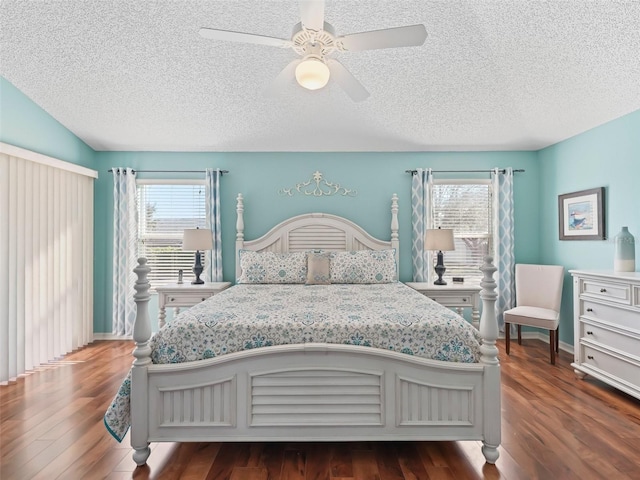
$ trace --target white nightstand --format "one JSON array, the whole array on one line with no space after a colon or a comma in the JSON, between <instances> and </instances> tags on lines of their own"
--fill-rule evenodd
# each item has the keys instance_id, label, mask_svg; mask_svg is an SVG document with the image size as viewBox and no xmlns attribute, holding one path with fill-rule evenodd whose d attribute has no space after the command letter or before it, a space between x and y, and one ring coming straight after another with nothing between
<instances>
[{"instance_id":1,"label":"white nightstand","mask_svg":"<svg viewBox=\"0 0 640 480\"><path fill-rule=\"evenodd\" d=\"M434 285L433 283L413 282L405 282L406 285L418 291L424 295L447 307L455 308L459 314L463 314L463 307L471 308L471 320L474 327L479 328L480 318L480 285L475 283L449 283L446 285Z\"/></svg>"},{"instance_id":2,"label":"white nightstand","mask_svg":"<svg viewBox=\"0 0 640 480\"><path fill-rule=\"evenodd\" d=\"M169 284L157 287L159 312L158 317L159 328L163 327L165 323L166 313L166 307L171 307L175 309L175 316L179 313L180 307L190 307L205 300L210 297L224 290L230 286L232 282L214 282L195 285L190 283L178 284Z\"/></svg>"}]
</instances>

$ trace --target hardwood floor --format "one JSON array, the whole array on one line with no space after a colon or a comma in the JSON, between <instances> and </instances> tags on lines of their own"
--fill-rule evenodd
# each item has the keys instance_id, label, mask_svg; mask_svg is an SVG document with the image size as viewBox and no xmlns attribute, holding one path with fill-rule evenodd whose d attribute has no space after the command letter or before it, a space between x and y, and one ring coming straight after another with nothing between
<instances>
[{"instance_id":1,"label":"hardwood floor","mask_svg":"<svg viewBox=\"0 0 640 480\"><path fill-rule=\"evenodd\" d=\"M233 480L294 479L341 480L352 479L583 479L640 479L640 402L594 379L577 380L570 367L571 355L561 351L555 367L548 363L548 345L536 340L525 340L522 346L512 344L510 357L504 353L504 344L500 343L502 370L502 444L496 466L485 464L478 442L423 442L291 443L171 443L153 444L148 466L136 469L127 438L119 445L107 432L101 419L131 363L132 342L102 340L82 349L7 386L0 387L0 479L103 479L229 479Z\"/></svg>"}]
</instances>

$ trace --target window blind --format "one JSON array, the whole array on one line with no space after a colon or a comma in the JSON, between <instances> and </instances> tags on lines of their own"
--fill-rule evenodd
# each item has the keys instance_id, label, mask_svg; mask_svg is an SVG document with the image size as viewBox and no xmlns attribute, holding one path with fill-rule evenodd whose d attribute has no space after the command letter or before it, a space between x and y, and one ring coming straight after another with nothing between
<instances>
[{"instance_id":1,"label":"window blind","mask_svg":"<svg viewBox=\"0 0 640 480\"><path fill-rule=\"evenodd\" d=\"M185 282L190 276L194 262L194 252L181 250L184 229L205 228L205 188L202 182L189 184L182 183L178 184L165 183L159 184L138 184L139 231L138 248L140 256L146 257L151 271L149 278L152 290L159 285L176 282L178 278L178 271L182 269L185 275Z\"/></svg>"},{"instance_id":2,"label":"window blind","mask_svg":"<svg viewBox=\"0 0 640 480\"><path fill-rule=\"evenodd\" d=\"M434 223L434 228L453 228L455 251L444 252L444 261L447 277L458 276L468 279L481 279L482 275L479 269L483 262L483 258L490 250L492 243L491 185L487 183L449 183L442 181L434 184L432 194L432 203Z\"/></svg>"},{"instance_id":3,"label":"window blind","mask_svg":"<svg viewBox=\"0 0 640 480\"><path fill-rule=\"evenodd\" d=\"M93 207L95 171L5 144L0 144L0 385L14 381L21 375L93 341Z\"/></svg>"}]
</instances>

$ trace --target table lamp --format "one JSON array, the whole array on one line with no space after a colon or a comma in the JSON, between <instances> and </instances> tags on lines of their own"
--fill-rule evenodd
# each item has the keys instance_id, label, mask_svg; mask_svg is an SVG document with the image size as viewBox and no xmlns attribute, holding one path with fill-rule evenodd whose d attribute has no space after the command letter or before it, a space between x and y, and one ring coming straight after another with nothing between
<instances>
[{"instance_id":1,"label":"table lamp","mask_svg":"<svg viewBox=\"0 0 640 480\"><path fill-rule=\"evenodd\" d=\"M193 269L196 279L190 283L195 284L204 284L205 282L199 278L203 271L203 267L201 261L201 255L200 251L210 250L213 246L212 233L209 229L185 229L183 235L182 250L189 251L195 250L195 261Z\"/></svg>"},{"instance_id":2,"label":"table lamp","mask_svg":"<svg viewBox=\"0 0 640 480\"><path fill-rule=\"evenodd\" d=\"M447 283L442 277L446 270L443 261L443 251L451 251L455 249L454 246L453 230L439 228L437 229L427 229L424 246L425 250L437 250L437 263L434 268L435 271L439 278L434 281L434 285L446 285Z\"/></svg>"}]
</instances>

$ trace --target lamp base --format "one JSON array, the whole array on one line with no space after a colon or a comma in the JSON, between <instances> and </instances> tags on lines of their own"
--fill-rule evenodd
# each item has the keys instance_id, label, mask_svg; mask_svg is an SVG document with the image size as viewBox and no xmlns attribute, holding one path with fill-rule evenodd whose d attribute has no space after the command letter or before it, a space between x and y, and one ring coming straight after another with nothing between
<instances>
[{"instance_id":1,"label":"lamp base","mask_svg":"<svg viewBox=\"0 0 640 480\"><path fill-rule=\"evenodd\" d=\"M443 255L442 251L438 251L437 258L437 263L434 269L439 278L434 281L434 285L447 285L447 282L441 277L445 274L446 269L443 263Z\"/></svg>"},{"instance_id":2,"label":"lamp base","mask_svg":"<svg viewBox=\"0 0 640 480\"><path fill-rule=\"evenodd\" d=\"M434 281L434 285L447 285L447 282L441 278L439 278Z\"/></svg>"},{"instance_id":3,"label":"lamp base","mask_svg":"<svg viewBox=\"0 0 640 480\"><path fill-rule=\"evenodd\" d=\"M195 261L193 269L193 272L196 277L194 281L191 282L191 284L196 285L205 284L204 280L200 279L200 275L201 275L203 271L203 267L201 263L201 256L200 251L196 251L195 257Z\"/></svg>"}]
</instances>

